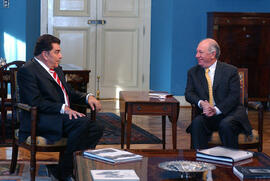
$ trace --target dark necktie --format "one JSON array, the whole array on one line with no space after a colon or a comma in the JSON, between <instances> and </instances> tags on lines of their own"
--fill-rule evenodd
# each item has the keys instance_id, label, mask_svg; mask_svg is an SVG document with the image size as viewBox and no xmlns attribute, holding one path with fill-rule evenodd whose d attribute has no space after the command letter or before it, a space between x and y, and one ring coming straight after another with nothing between
<instances>
[{"instance_id":1,"label":"dark necktie","mask_svg":"<svg viewBox=\"0 0 270 181\"><path fill-rule=\"evenodd\" d=\"M61 88L63 92L64 93L67 100L67 103L69 107L70 105L68 95L65 89L58 76L56 72L52 69L48 70L51 71L49 72L53 74L53 77Z\"/></svg>"}]
</instances>

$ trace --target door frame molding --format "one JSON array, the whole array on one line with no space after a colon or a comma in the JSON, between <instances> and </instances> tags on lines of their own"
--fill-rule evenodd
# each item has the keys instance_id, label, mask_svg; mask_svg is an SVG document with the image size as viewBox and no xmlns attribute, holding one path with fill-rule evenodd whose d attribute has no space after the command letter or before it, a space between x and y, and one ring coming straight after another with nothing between
<instances>
[{"instance_id":1,"label":"door frame molding","mask_svg":"<svg viewBox=\"0 0 270 181\"><path fill-rule=\"evenodd\" d=\"M144 68L143 72L147 75L143 75L143 79L144 79L142 87L145 90L150 90L150 60L151 61L150 56L151 49L150 45L151 39L151 4L152 0L143 0L143 1L145 4L145 19L144 28L144 46L143 51L144 49L143 55L143 59L145 60L149 60L149 61L143 61L144 63ZM146 66L145 62L149 62L148 63ZM147 36L145 36L145 35L149 35ZM144 51L147 50L149 51ZM148 10L150 11L147 11ZM147 82L149 83L146 83Z\"/></svg>"},{"instance_id":2,"label":"door frame molding","mask_svg":"<svg viewBox=\"0 0 270 181\"><path fill-rule=\"evenodd\" d=\"M40 11L40 33L41 35L44 34L48 33L48 0L41 0Z\"/></svg>"}]
</instances>

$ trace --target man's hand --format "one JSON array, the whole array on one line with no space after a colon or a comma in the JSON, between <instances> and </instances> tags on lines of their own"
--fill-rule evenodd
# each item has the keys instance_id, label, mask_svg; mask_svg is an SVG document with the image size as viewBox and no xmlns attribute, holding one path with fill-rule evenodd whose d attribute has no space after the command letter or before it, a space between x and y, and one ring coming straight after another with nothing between
<instances>
[{"instance_id":1,"label":"man's hand","mask_svg":"<svg viewBox=\"0 0 270 181\"><path fill-rule=\"evenodd\" d=\"M211 105L210 104L206 99L205 101L201 101L200 104L203 110L203 114L207 116L208 117L214 116L216 113L216 109Z\"/></svg>"},{"instance_id":2,"label":"man's hand","mask_svg":"<svg viewBox=\"0 0 270 181\"><path fill-rule=\"evenodd\" d=\"M82 113L80 113L74 110L73 110L67 106L65 106L65 108L64 113L69 115L69 119L72 119L73 116L76 120L79 116L80 117L86 116Z\"/></svg>"},{"instance_id":3,"label":"man's hand","mask_svg":"<svg viewBox=\"0 0 270 181\"><path fill-rule=\"evenodd\" d=\"M97 112L101 110L101 105L99 101L93 96L89 96L88 99L88 103L93 111L94 109L95 111L95 107Z\"/></svg>"}]
</instances>

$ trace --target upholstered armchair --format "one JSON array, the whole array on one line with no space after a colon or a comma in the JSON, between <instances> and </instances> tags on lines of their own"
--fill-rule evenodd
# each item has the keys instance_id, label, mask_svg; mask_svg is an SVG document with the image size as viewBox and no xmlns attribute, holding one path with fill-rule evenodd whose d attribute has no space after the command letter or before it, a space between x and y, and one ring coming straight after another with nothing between
<instances>
[{"instance_id":1,"label":"upholstered armchair","mask_svg":"<svg viewBox=\"0 0 270 181\"><path fill-rule=\"evenodd\" d=\"M58 141L53 144L47 144L47 140L43 137L39 136L37 128L38 118L38 112L37 107L32 107L28 105L20 103L19 88L17 82L17 69L12 71L11 77L12 93L12 106L13 104L12 125L13 138L12 145L12 158L10 168L10 173L14 173L17 164L18 152L18 147L22 147L30 151L30 171L31 181L35 181L36 167L36 152L59 152L59 159L63 156L64 150L65 152L67 142L67 138L63 137ZM31 116L31 136L28 137L25 142L19 144L18 137L19 129L20 119L20 114L21 110L30 112ZM91 119L94 120L96 112L91 110Z\"/></svg>"}]
</instances>

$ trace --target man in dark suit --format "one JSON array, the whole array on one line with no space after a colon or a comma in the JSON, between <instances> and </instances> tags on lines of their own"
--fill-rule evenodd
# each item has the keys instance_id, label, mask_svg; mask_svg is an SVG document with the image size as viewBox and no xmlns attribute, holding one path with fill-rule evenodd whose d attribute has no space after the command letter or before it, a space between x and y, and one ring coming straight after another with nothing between
<instances>
[{"instance_id":1,"label":"man in dark suit","mask_svg":"<svg viewBox=\"0 0 270 181\"><path fill-rule=\"evenodd\" d=\"M205 39L200 42L197 48L196 58L197 58L199 64L191 68L188 72L188 78L185 93L185 97L188 102L197 106L200 110L201 114L195 117L190 126L188 127L187 132L190 132L193 145L195 149L203 149L208 147L208 142L213 131L218 131L223 145L227 147L236 148L238 147L238 133L243 132L249 137L252 133L252 129L244 107L240 103L240 82L237 68L231 65L218 61L220 53L220 48L216 41L212 39Z\"/></svg>"},{"instance_id":2,"label":"man in dark suit","mask_svg":"<svg viewBox=\"0 0 270 181\"><path fill-rule=\"evenodd\" d=\"M48 144L54 143L64 136L67 137L67 147L64 153L63 159L59 160L59 180L73 180L72 176L73 166L73 151L82 150L95 147L103 133L103 126L87 117L83 114L76 111L70 108L70 103L85 104L89 104L92 109L101 110L101 103L91 94L86 94L73 90L66 82L62 69L59 64L62 57L59 39L49 34L45 34L38 38L34 52L34 58L26 62L23 67L18 70L18 80L21 102L33 106L37 106L39 115L38 119L38 135L46 138ZM24 142L27 137L30 136L30 114L26 112L22 112L19 136L19 141Z\"/></svg>"}]
</instances>

